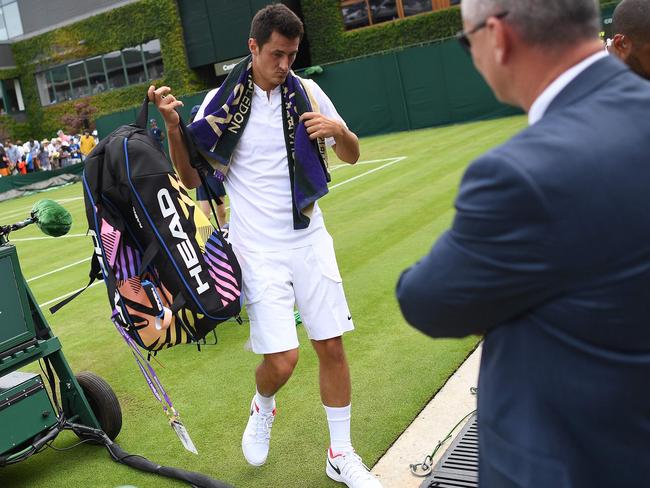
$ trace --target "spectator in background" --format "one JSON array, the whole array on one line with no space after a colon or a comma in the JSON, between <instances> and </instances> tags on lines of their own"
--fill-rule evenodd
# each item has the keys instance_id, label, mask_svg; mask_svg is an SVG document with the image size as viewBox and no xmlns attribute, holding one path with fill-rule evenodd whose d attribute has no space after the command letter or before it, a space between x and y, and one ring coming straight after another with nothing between
<instances>
[{"instance_id":1,"label":"spectator in background","mask_svg":"<svg viewBox=\"0 0 650 488\"><path fill-rule=\"evenodd\" d=\"M156 142L161 150L163 149L162 141L163 141L164 136L160 128L158 128L156 119L151 119L150 122L151 127L149 130L151 136Z\"/></svg>"},{"instance_id":2,"label":"spectator in background","mask_svg":"<svg viewBox=\"0 0 650 488\"><path fill-rule=\"evenodd\" d=\"M92 90L93 95L94 94L97 94L102 92L105 91L104 83L103 85L98 79L95 83L95 85Z\"/></svg>"},{"instance_id":3,"label":"spectator in background","mask_svg":"<svg viewBox=\"0 0 650 488\"><path fill-rule=\"evenodd\" d=\"M50 144L48 148L52 169L59 169L61 166L60 160L61 152L61 143L58 138L54 138Z\"/></svg>"},{"instance_id":4,"label":"spectator in background","mask_svg":"<svg viewBox=\"0 0 650 488\"><path fill-rule=\"evenodd\" d=\"M18 162L16 167L18 172L18 174L23 175L27 174L27 163L23 155L23 158Z\"/></svg>"},{"instance_id":5,"label":"spectator in background","mask_svg":"<svg viewBox=\"0 0 650 488\"><path fill-rule=\"evenodd\" d=\"M30 142L25 143L28 147L28 148L25 152L23 158L25 161L27 165L27 172L30 173L34 172L36 167L32 156Z\"/></svg>"},{"instance_id":6,"label":"spectator in background","mask_svg":"<svg viewBox=\"0 0 650 488\"><path fill-rule=\"evenodd\" d=\"M21 140L18 140L15 145L19 158L17 163L25 159L25 152L23 144Z\"/></svg>"},{"instance_id":7,"label":"spectator in background","mask_svg":"<svg viewBox=\"0 0 650 488\"><path fill-rule=\"evenodd\" d=\"M637 74L650 81L650 0L623 0L616 8L613 15L613 28L614 36L608 50L624 62Z\"/></svg>"},{"instance_id":8,"label":"spectator in background","mask_svg":"<svg viewBox=\"0 0 650 488\"><path fill-rule=\"evenodd\" d=\"M22 152L21 160L26 162L26 169L27 173L32 172L34 168L30 153L30 141L28 140L24 143L20 144L22 141L18 141L19 150Z\"/></svg>"},{"instance_id":9,"label":"spectator in background","mask_svg":"<svg viewBox=\"0 0 650 488\"><path fill-rule=\"evenodd\" d=\"M7 139L5 143L5 149L6 155L8 159L8 166L10 174L12 174L16 167L16 166L21 159L21 155L20 151L17 146L13 144L12 140Z\"/></svg>"},{"instance_id":10,"label":"spectator in background","mask_svg":"<svg viewBox=\"0 0 650 488\"><path fill-rule=\"evenodd\" d=\"M70 140L70 144L69 148L70 152L70 164L76 164L82 162L82 155L80 150L80 146L78 142L79 140L78 136L73 136Z\"/></svg>"},{"instance_id":11,"label":"spectator in background","mask_svg":"<svg viewBox=\"0 0 650 488\"><path fill-rule=\"evenodd\" d=\"M33 171L38 171L42 168L40 166L40 161L38 157L40 150L40 145L38 141L34 139L32 139L29 144L30 144L29 149L29 154L31 162L33 167Z\"/></svg>"},{"instance_id":12,"label":"spectator in background","mask_svg":"<svg viewBox=\"0 0 650 488\"><path fill-rule=\"evenodd\" d=\"M49 149L48 151L49 142L46 138L41 142L38 154L38 158L41 169L47 171L52 170L49 155Z\"/></svg>"},{"instance_id":13,"label":"spectator in background","mask_svg":"<svg viewBox=\"0 0 650 488\"><path fill-rule=\"evenodd\" d=\"M62 141L61 144L59 157L60 167L64 168L70 165L70 150L69 143L65 142Z\"/></svg>"},{"instance_id":14,"label":"spectator in background","mask_svg":"<svg viewBox=\"0 0 650 488\"><path fill-rule=\"evenodd\" d=\"M95 128L95 130L93 130L91 134L95 140L95 144L96 146L99 142L98 132Z\"/></svg>"},{"instance_id":15,"label":"spectator in background","mask_svg":"<svg viewBox=\"0 0 650 488\"><path fill-rule=\"evenodd\" d=\"M69 136L64 133L60 128L57 132L57 136L61 143L68 143L69 141Z\"/></svg>"},{"instance_id":16,"label":"spectator in background","mask_svg":"<svg viewBox=\"0 0 650 488\"><path fill-rule=\"evenodd\" d=\"M1 143L0 145L0 177L5 177L10 175L9 164L9 162L3 145Z\"/></svg>"},{"instance_id":17,"label":"spectator in background","mask_svg":"<svg viewBox=\"0 0 650 488\"><path fill-rule=\"evenodd\" d=\"M80 139L80 146L81 158L84 162L86 158L96 145L95 139L91 136L89 131L86 129Z\"/></svg>"}]
</instances>

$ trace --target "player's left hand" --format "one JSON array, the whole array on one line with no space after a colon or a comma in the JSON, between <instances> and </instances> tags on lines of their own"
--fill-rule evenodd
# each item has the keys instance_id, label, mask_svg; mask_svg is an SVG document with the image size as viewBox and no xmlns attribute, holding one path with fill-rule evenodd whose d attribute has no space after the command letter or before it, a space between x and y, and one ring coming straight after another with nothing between
<instances>
[{"instance_id":1,"label":"player's left hand","mask_svg":"<svg viewBox=\"0 0 650 488\"><path fill-rule=\"evenodd\" d=\"M304 123L310 139L313 140L319 138L337 137L342 134L345 129L343 125L338 121L329 118L317 112L305 112L300 116L300 121Z\"/></svg>"}]
</instances>

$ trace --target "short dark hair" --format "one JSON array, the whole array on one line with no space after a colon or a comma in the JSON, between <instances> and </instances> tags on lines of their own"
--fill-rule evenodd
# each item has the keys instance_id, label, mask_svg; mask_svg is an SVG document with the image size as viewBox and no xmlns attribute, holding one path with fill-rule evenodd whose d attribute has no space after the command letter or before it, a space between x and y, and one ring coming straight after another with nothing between
<instances>
[{"instance_id":1,"label":"short dark hair","mask_svg":"<svg viewBox=\"0 0 650 488\"><path fill-rule=\"evenodd\" d=\"M255 39L259 47L262 47L270 38L274 31L289 39L302 38L304 31L303 24L299 17L285 5L276 3L267 6L257 12L252 21L250 35L251 38Z\"/></svg>"},{"instance_id":2,"label":"short dark hair","mask_svg":"<svg viewBox=\"0 0 650 488\"><path fill-rule=\"evenodd\" d=\"M488 16L503 12L509 12L504 20L515 28L524 41L532 45L553 46L565 46L588 39L597 39L601 26L600 9L598 0L465 0L461 4L464 17L475 23L485 20Z\"/></svg>"},{"instance_id":3,"label":"short dark hair","mask_svg":"<svg viewBox=\"0 0 650 488\"><path fill-rule=\"evenodd\" d=\"M650 42L650 2L647 0L624 0L615 8L613 16L613 28L614 34L622 34L630 38L634 41L645 43Z\"/></svg>"}]
</instances>

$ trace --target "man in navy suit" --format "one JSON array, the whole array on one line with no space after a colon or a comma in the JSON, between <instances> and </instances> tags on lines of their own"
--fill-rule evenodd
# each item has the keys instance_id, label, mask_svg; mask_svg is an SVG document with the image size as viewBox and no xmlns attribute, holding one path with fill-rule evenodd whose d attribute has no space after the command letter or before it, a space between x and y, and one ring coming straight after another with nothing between
<instances>
[{"instance_id":1,"label":"man in navy suit","mask_svg":"<svg viewBox=\"0 0 650 488\"><path fill-rule=\"evenodd\" d=\"M582 488L650 486L650 182L650 85L613 57L605 55L600 41L598 0L462 0L464 31L458 38L470 51L475 64L499 99L528 111L530 126L503 145L486 153L469 166L460 185L452 227L441 236L427 256L402 274L397 287L398 300L407 321L432 337L455 337L485 333L479 380L480 487L487 488Z\"/></svg>"}]
</instances>

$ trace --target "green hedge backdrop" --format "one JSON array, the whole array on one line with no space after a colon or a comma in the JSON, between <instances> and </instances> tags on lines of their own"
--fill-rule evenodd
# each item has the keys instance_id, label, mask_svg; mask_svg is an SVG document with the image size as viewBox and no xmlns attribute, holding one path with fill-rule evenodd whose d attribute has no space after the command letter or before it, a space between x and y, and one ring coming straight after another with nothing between
<instances>
[{"instance_id":1,"label":"green hedge backdrop","mask_svg":"<svg viewBox=\"0 0 650 488\"><path fill-rule=\"evenodd\" d=\"M302 4L306 27L310 42L313 64L320 64L362 56L406 46L454 36L462 27L459 6L354 30L345 32L339 2L334 0L302 0ZM620 0L600 0L602 11L610 13Z\"/></svg>"}]
</instances>

